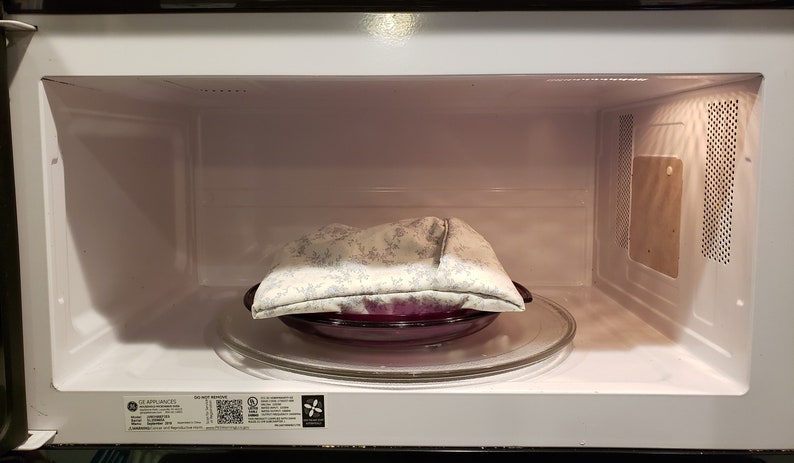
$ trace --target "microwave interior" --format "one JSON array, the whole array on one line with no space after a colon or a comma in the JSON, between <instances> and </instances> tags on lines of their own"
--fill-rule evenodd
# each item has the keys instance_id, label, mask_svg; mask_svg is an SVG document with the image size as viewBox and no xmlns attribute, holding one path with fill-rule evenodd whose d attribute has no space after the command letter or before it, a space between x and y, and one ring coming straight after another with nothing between
<instances>
[{"instance_id":1,"label":"microwave interior","mask_svg":"<svg viewBox=\"0 0 794 463\"><path fill-rule=\"evenodd\" d=\"M414 383L404 387L488 386L489 390L540 392L739 395L746 392L749 380L762 78L759 74L594 75L328 76L50 76L41 81L49 273L47 283L51 324L53 386L61 391L218 391L382 387L363 378L354 385L310 374L256 368L224 358L218 338L218 313L244 310L242 294L264 277L269 257L285 243L331 222L363 227L414 217L458 217L487 238L510 278L563 307L576 319L576 333L569 347L547 364L468 382Z\"/></svg>"}]
</instances>

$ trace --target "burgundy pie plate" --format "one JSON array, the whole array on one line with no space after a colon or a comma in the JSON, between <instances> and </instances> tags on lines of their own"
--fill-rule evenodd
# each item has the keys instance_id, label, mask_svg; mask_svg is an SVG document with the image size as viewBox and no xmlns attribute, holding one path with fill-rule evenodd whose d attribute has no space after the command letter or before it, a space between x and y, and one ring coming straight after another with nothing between
<instances>
[{"instance_id":1,"label":"burgundy pie plate","mask_svg":"<svg viewBox=\"0 0 794 463\"><path fill-rule=\"evenodd\" d=\"M448 311L407 314L403 315L388 314L319 313L287 315L278 317L284 324L302 333L349 345L372 346L383 347L433 345L472 334L488 326L499 316L499 312L486 312L468 309L452 308ZM246 291L244 299L245 307L250 311L258 284ZM523 286L514 282L525 303L532 301L531 293Z\"/></svg>"}]
</instances>

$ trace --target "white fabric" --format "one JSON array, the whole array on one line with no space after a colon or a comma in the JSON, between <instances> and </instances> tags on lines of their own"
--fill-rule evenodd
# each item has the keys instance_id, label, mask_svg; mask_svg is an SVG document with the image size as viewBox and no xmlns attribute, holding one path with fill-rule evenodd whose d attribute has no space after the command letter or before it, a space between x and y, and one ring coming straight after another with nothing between
<instances>
[{"instance_id":1,"label":"white fabric","mask_svg":"<svg viewBox=\"0 0 794 463\"><path fill-rule=\"evenodd\" d=\"M274 257L274 266L264 278L255 295L252 311L253 318L264 318L299 313L332 312L359 313L408 313L444 311L454 307L496 312L524 310L523 300L502 267L489 243L466 223L456 218L443 219L427 217L403 220L366 229L359 229L339 224L325 226L286 245Z\"/></svg>"}]
</instances>

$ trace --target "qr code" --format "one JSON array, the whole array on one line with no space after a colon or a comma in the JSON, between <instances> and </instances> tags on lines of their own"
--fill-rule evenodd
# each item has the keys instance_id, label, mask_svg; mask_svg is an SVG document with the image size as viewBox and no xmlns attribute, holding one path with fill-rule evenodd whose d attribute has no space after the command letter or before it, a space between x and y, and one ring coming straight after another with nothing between
<instances>
[{"instance_id":1,"label":"qr code","mask_svg":"<svg viewBox=\"0 0 794 463\"><path fill-rule=\"evenodd\" d=\"M227 400L219 399L216 401L217 413L217 424L243 424L243 403L242 399Z\"/></svg>"}]
</instances>

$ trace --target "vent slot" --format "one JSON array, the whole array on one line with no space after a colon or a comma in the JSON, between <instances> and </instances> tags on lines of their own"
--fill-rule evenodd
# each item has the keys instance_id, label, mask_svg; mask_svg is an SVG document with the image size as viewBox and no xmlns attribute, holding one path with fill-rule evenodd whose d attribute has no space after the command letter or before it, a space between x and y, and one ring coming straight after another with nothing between
<instances>
[{"instance_id":1,"label":"vent slot","mask_svg":"<svg viewBox=\"0 0 794 463\"><path fill-rule=\"evenodd\" d=\"M618 131L617 174L616 189L617 187L615 233L616 245L628 250L631 208L631 182L632 168L634 123L632 113L618 116Z\"/></svg>"},{"instance_id":2,"label":"vent slot","mask_svg":"<svg viewBox=\"0 0 794 463\"><path fill-rule=\"evenodd\" d=\"M225 82L210 78L174 78L162 81L169 86L176 87L186 91L203 93L204 94L227 95L244 95L248 93L250 84L244 81L232 82Z\"/></svg>"},{"instance_id":3,"label":"vent slot","mask_svg":"<svg viewBox=\"0 0 794 463\"><path fill-rule=\"evenodd\" d=\"M739 100L708 103L707 143L706 158L702 253L704 257L723 264L728 264L730 260L735 173L737 156L738 116Z\"/></svg>"}]
</instances>

